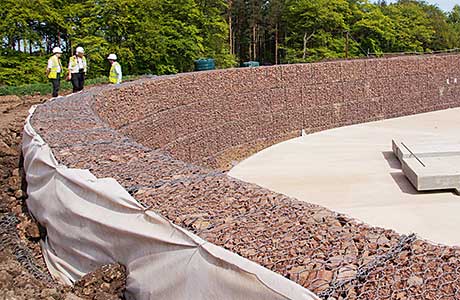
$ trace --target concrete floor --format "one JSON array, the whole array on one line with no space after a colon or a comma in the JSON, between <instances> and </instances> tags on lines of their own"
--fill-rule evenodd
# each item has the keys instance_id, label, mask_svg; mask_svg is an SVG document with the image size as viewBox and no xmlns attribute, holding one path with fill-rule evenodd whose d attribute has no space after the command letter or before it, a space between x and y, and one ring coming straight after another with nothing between
<instances>
[{"instance_id":1,"label":"concrete floor","mask_svg":"<svg viewBox=\"0 0 460 300\"><path fill-rule=\"evenodd\" d=\"M393 153L391 146L392 139L424 139L431 140L460 141L460 109L457 108L400 118L338 128L294 139L275 145L260 152L243 161L230 171L229 175L308 202L318 204L338 212L344 213L372 225L393 229L400 233L416 233L420 237L439 243L450 245L460 245L460 197L451 191L427 192L417 192L401 171L400 163Z\"/></svg>"}]
</instances>

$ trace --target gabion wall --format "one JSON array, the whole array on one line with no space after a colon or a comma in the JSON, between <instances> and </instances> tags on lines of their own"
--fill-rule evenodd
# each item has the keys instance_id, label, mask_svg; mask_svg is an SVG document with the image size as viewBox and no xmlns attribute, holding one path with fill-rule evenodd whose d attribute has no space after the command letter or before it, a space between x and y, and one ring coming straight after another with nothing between
<instances>
[{"instance_id":1,"label":"gabion wall","mask_svg":"<svg viewBox=\"0 0 460 300\"><path fill-rule=\"evenodd\" d=\"M96 99L95 109L112 127L148 147L164 149L178 159L207 166L225 168L232 159L239 160L262 147L299 135L300 129L312 132L340 126L440 109L458 105L460 86L460 64L458 55L446 56L413 57L381 60L362 60L227 70L187 74L135 84L103 94Z\"/></svg>"},{"instance_id":2,"label":"gabion wall","mask_svg":"<svg viewBox=\"0 0 460 300\"><path fill-rule=\"evenodd\" d=\"M50 102L39 107L33 118L33 125L52 148L58 160L69 167L90 169L97 177L114 177L138 200L175 223L214 243L239 254L289 278L310 289L325 299L460 299L460 248L429 244L413 235L405 236L386 229L372 227L331 211L229 177L221 170L227 168L232 160L240 159L264 147L299 134L302 128L309 132L350 124L460 106L460 62L460 55L349 61L195 73L141 80L118 87L101 87Z\"/></svg>"}]
</instances>

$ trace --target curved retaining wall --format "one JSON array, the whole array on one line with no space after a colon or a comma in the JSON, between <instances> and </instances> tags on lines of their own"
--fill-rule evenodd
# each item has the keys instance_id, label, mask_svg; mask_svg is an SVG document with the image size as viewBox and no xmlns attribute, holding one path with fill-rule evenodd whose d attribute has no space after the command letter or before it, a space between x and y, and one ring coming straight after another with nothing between
<instances>
[{"instance_id":1,"label":"curved retaining wall","mask_svg":"<svg viewBox=\"0 0 460 300\"><path fill-rule=\"evenodd\" d=\"M227 70L211 72L185 74L146 82L140 85L133 85L102 94L96 101L95 110L115 129L148 147L164 149L178 159L203 165L226 168L230 159L239 160L250 153L275 142L299 135L301 129L311 132L347 125L457 106L459 101L460 82L455 81L460 75L459 56L426 56L379 60L362 60Z\"/></svg>"},{"instance_id":2,"label":"curved retaining wall","mask_svg":"<svg viewBox=\"0 0 460 300\"><path fill-rule=\"evenodd\" d=\"M227 169L230 163L264 147L299 134L301 129L311 132L344 125L460 106L460 55L447 55L349 61L216 71L146 79L113 87L97 88L40 106L32 119L34 127L51 147L60 162L72 167L88 169L98 177L114 177L137 199L177 224L192 231L207 240L252 260L297 282L325 298L342 299L428 299L442 296L451 299L460 299L460 249L430 244L411 236L401 236L392 231L368 226L347 217L226 176L223 172L208 167Z\"/></svg>"}]
</instances>

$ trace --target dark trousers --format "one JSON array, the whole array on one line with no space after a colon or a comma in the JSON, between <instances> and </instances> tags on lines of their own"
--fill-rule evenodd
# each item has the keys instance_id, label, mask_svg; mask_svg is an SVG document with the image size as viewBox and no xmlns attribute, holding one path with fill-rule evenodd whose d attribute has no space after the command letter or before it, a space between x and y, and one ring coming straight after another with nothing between
<instances>
[{"instance_id":1,"label":"dark trousers","mask_svg":"<svg viewBox=\"0 0 460 300\"><path fill-rule=\"evenodd\" d=\"M71 80L73 87L73 93L83 90L84 82L84 73L71 73Z\"/></svg>"},{"instance_id":2,"label":"dark trousers","mask_svg":"<svg viewBox=\"0 0 460 300\"><path fill-rule=\"evenodd\" d=\"M53 88L52 95L53 97L57 97L60 87L60 75L58 72L57 77L57 79L50 79L50 80L52 84L52 90Z\"/></svg>"}]
</instances>

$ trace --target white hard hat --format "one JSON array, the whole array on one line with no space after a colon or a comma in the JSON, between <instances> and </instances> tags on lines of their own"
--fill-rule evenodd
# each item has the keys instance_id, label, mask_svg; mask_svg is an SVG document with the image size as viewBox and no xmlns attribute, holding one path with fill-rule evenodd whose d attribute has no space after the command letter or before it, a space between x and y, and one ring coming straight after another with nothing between
<instances>
[{"instance_id":1,"label":"white hard hat","mask_svg":"<svg viewBox=\"0 0 460 300\"><path fill-rule=\"evenodd\" d=\"M84 50L83 47L77 47L76 49L76 53L79 53L84 54Z\"/></svg>"},{"instance_id":2,"label":"white hard hat","mask_svg":"<svg viewBox=\"0 0 460 300\"><path fill-rule=\"evenodd\" d=\"M116 54L111 54L106 58L109 60L117 60L117 58Z\"/></svg>"},{"instance_id":3,"label":"white hard hat","mask_svg":"<svg viewBox=\"0 0 460 300\"><path fill-rule=\"evenodd\" d=\"M52 51L54 53L62 53L62 51L60 47L54 47Z\"/></svg>"}]
</instances>

